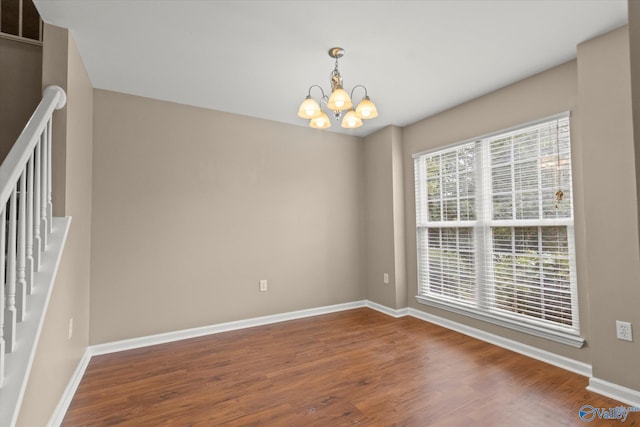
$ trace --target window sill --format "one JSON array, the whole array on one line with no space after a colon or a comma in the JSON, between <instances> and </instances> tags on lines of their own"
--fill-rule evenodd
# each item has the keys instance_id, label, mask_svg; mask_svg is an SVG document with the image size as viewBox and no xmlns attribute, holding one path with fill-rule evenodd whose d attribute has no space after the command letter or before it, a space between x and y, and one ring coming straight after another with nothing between
<instances>
[{"instance_id":1,"label":"window sill","mask_svg":"<svg viewBox=\"0 0 640 427\"><path fill-rule=\"evenodd\" d=\"M570 346L577 348L582 348L585 342L584 338L564 332L551 330L536 326L515 321L509 319L463 307L451 305L439 300L419 295L415 297L419 303L479 320L503 327Z\"/></svg>"}]
</instances>

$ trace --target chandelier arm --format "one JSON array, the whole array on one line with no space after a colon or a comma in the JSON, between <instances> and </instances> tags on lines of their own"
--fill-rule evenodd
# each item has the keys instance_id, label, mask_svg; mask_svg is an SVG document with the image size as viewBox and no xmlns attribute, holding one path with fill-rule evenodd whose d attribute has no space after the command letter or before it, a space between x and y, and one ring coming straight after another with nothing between
<instances>
[{"instance_id":1,"label":"chandelier arm","mask_svg":"<svg viewBox=\"0 0 640 427\"><path fill-rule=\"evenodd\" d=\"M321 99L325 99L326 98L328 99L324 91L320 85L311 85L308 91L308 95L310 98L311 94L311 90L315 87L316 87L321 90L322 95Z\"/></svg>"},{"instance_id":2,"label":"chandelier arm","mask_svg":"<svg viewBox=\"0 0 640 427\"><path fill-rule=\"evenodd\" d=\"M356 88L360 87L364 89L365 93L365 97L369 96L368 95L366 87L363 85L359 84L355 86L354 86L351 91L350 96L352 100L353 98L353 94Z\"/></svg>"}]
</instances>

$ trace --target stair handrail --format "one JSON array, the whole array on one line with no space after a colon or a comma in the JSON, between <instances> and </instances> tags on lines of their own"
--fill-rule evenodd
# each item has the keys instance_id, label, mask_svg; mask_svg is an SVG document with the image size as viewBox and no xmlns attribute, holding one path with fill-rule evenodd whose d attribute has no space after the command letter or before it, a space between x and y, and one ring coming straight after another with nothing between
<instances>
[{"instance_id":1,"label":"stair handrail","mask_svg":"<svg viewBox=\"0 0 640 427\"><path fill-rule=\"evenodd\" d=\"M52 116L54 110L58 110L64 107L66 103L66 93L62 88L56 85L49 85L44 90L42 99L5 159L0 166L0 206L4 206L8 201L11 195L13 189L16 185L40 137Z\"/></svg>"},{"instance_id":2,"label":"stair handrail","mask_svg":"<svg viewBox=\"0 0 640 427\"><path fill-rule=\"evenodd\" d=\"M25 391L56 274L69 228L70 218L53 218L52 182L53 112L66 104L66 95L63 89L57 86L49 86L44 89L42 99L6 157L0 166L0 426L11 427L15 425Z\"/></svg>"}]
</instances>

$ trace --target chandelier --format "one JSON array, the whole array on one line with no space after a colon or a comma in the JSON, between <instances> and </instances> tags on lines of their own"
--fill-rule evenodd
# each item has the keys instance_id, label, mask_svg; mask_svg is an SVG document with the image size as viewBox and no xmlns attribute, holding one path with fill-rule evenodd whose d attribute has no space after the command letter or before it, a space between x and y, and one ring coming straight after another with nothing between
<instances>
[{"instance_id":1,"label":"chandelier","mask_svg":"<svg viewBox=\"0 0 640 427\"><path fill-rule=\"evenodd\" d=\"M298 113L299 117L310 120L309 125L314 128L323 129L331 127L331 121L321 106L323 102L327 108L337 121L342 117L341 127L346 128L357 128L363 125L362 119L371 119L377 117L378 113L376 107L369 97L365 86L361 85L354 86L350 95L343 87L343 80L338 69L338 59L345 55L344 49L335 46L328 51L329 56L335 59L335 66L330 75L331 89L331 93L328 97L320 85L312 85L309 89L308 94L300 106ZM364 96L355 109L353 107L352 99L354 91L358 88L364 89ZM312 98L311 91L314 88L318 88L322 95L319 99L319 102Z\"/></svg>"}]
</instances>

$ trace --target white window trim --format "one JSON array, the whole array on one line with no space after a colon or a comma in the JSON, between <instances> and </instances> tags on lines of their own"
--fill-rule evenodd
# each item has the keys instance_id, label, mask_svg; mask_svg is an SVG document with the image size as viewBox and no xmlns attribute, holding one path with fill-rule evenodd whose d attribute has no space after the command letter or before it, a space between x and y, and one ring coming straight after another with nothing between
<instances>
[{"instance_id":1,"label":"white window trim","mask_svg":"<svg viewBox=\"0 0 640 427\"><path fill-rule=\"evenodd\" d=\"M511 316L506 312L499 316L482 309L484 305L481 300L477 302L478 308L467 306L463 302L435 296L420 295L420 284L418 293L415 297L419 303L479 320L503 327L577 348L583 348L585 341L576 331L565 329L561 326L542 323L538 326L533 318L523 321ZM504 226L508 227L519 226L566 226L569 237L569 261L571 265L571 274L575 275L575 247L573 218L562 218L558 219L540 219L528 221L516 220L493 220L484 224L488 227ZM564 112L512 127L446 146L413 154L413 159L454 147L476 142L481 140L550 121L570 117L570 112ZM470 221L441 221L428 223L431 227L471 227L476 228L481 221L476 220ZM424 194L424 181L423 170L413 172L420 175L416 190ZM420 242L417 241L417 255L418 279L421 265L424 261L420 255ZM416 236L420 228L428 228L427 224L423 222L423 218L416 218ZM576 292L572 292L572 305L577 311L578 305ZM487 171L486 165L481 165L480 174ZM427 202L424 197L419 198L423 204ZM421 212L426 212L426 206L422 206ZM479 271L487 266L477 266ZM485 238L491 233L484 233ZM487 179L481 175L480 180ZM478 295L485 295L482 291ZM575 277L571 279L575 282Z\"/></svg>"}]
</instances>

